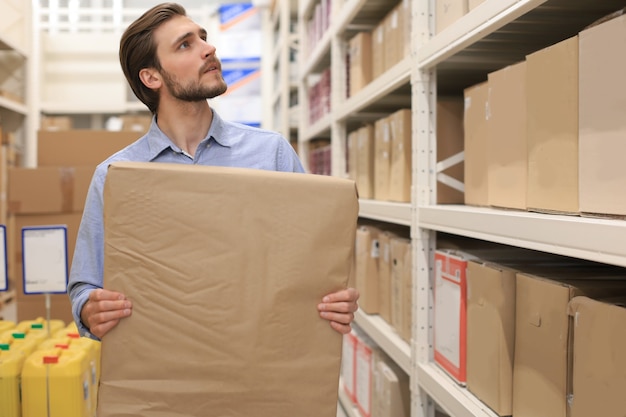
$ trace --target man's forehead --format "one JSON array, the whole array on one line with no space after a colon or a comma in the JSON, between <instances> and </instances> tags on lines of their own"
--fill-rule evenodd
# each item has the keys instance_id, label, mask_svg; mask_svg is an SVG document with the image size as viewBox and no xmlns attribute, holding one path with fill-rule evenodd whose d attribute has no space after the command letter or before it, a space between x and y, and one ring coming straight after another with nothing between
<instances>
[{"instance_id":1,"label":"man's forehead","mask_svg":"<svg viewBox=\"0 0 626 417\"><path fill-rule=\"evenodd\" d=\"M205 32L204 28L199 25L190 18L186 16L175 16L161 25L155 32L155 36L159 39L161 44L167 45L172 43L182 36L189 33L194 33Z\"/></svg>"}]
</instances>

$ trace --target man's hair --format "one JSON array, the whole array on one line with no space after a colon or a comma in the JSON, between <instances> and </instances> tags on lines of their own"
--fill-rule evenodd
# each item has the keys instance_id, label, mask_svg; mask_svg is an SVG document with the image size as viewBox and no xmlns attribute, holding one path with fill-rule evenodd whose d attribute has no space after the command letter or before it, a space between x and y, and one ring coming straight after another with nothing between
<instances>
[{"instance_id":1,"label":"man's hair","mask_svg":"<svg viewBox=\"0 0 626 417\"><path fill-rule=\"evenodd\" d=\"M186 11L183 6L175 3L162 3L150 9L128 26L121 38L120 42L119 57L122 70L133 92L148 108L155 115L159 104L159 94L145 86L140 79L139 74L140 70L146 68L153 68L160 70L161 66L156 53L156 46L153 35L155 30L165 22L176 16L186 16Z\"/></svg>"}]
</instances>

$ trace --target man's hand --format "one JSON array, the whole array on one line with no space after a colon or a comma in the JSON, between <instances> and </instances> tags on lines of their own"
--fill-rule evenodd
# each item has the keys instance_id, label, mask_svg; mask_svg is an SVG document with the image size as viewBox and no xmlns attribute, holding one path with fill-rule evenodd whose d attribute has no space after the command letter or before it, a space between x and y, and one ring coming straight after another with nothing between
<instances>
[{"instance_id":1,"label":"man's hand","mask_svg":"<svg viewBox=\"0 0 626 417\"><path fill-rule=\"evenodd\" d=\"M346 334L350 332L351 328L351 324L354 318L354 312L359 308L357 303L359 296L358 290L352 288L348 288L337 292L326 295L318 306L318 310L321 317L329 321L332 328L342 334Z\"/></svg>"},{"instance_id":2,"label":"man's hand","mask_svg":"<svg viewBox=\"0 0 626 417\"><path fill-rule=\"evenodd\" d=\"M120 319L131 316L132 304L123 294L113 291L101 289L96 289L89 294L89 299L84 305L81 312L81 321L88 327L91 334L101 339L109 331L118 324Z\"/></svg>"}]
</instances>

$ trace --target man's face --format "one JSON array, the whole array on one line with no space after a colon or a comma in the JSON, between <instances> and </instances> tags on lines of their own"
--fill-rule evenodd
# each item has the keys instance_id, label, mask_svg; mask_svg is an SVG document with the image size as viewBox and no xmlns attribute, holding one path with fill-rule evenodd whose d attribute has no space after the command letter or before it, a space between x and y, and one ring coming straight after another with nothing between
<instances>
[{"instance_id":1,"label":"man's face","mask_svg":"<svg viewBox=\"0 0 626 417\"><path fill-rule=\"evenodd\" d=\"M207 43L207 32L187 17L181 16L175 16L157 29L154 34L157 45L157 56L160 62L164 86L172 97L184 101L200 101L216 97L224 93L227 87L221 72L221 64L215 54L215 47Z\"/></svg>"}]
</instances>

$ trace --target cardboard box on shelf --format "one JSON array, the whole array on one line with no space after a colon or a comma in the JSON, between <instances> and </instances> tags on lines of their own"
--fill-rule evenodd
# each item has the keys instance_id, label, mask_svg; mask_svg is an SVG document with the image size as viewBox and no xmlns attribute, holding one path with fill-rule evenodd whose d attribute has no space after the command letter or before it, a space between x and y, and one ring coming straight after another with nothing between
<instances>
[{"instance_id":1,"label":"cardboard box on shelf","mask_svg":"<svg viewBox=\"0 0 626 417\"><path fill-rule=\"evenodd\" d=\"M446 164L448 159L458 156L463 151L464 141L463 125L464 103L462 99L442 97L437 99L437 162ZM461 161L452 165L438 174L437 189L437 204L462 204L464 201L464 194L462 186L464 179L464 163L461 159Z\"/></svg>"},{"instance_id":2,"label":"cardboard box on shelf","mask_svg":"<svg viewBox=\"0 0 626 417\"><path fill-rule=\"evenodd\" d=\"M467 288L466 279L467 263L472 257L465 253L445 250L436 250L435 255L434 313L434 361L460 384L465 385L466 381L466 298Z\"/></svg>"},{"instance_id":3,"label":"cardboard box on shelf","mask_svg":"<svg viewBox=\"0 0 626 417\"><path fill-rule=\"evenodd\" d=\"M343 336L342 354L341 369L341 373L343 388L351 402L356 405L356 393L355 389L356 385L356 350L358 342L358 338L355 331L353 329L351 332Z\"/></svg>"},{"instance_id":4,"label":"cardboard box on shelf","mask_svg":"<svg viewBox=\"0 0 626 417\"><path fill-rule=\"evenodd\" d=\"M412 282L411 241L403 237L393 236L391 239L391 324L401 338L408 343L411 338L411 327L412 319L410 311L412 306L412 293L411 295Z\"/></svg>"},{"instance_id":5,"label":"cardboard box on shelf","mask_svg":"<svg viewBox=\"0 0 626 417\"><path fill-rule=\"evenodd\" d=\"M372 31L372 78L375 79L382 75L386 71L385 56L385 48L386 44L385 39L385 22L383 19Z\"/></svg>"},{"instance_id":6,"label":"cardboard box on shelf","mask_svg":"<svg viewBox=\"0 0 626 417\"><path fill-rule=\"evenodd\" d=\"M82 211L95 166L73 166L69 167L10 168L8 178L8 209L11 214L38 214L69 213Z\"/></svg>"},{"instance_id":7,"label":"cardboard box on shelf","mask_svg":"<svg viewBox=\"0 0 626 417\"><path fill-rule=\"evenodd\" d=\"M350 39L348 44L349 48L349 95L354 96L372 81L372 45L371 32L360 32Z\"/></svg>"},{"instance_id":8,"label":"cardboard box on shelf","mask_svg":"<svg viewBox=\"0 0 626 417\"><path fill-rule=\"evenodd\" d=\"M385 230L378 234L379 247L378 272L379 314L390 326L392 322L391 307L392 309L391 290L392 258L391 249L391 239L395 236L393 232Z\"/></svg>"},{"instance_id":9,"label":"cardboard box on shelf","mask_svg":"<svg viewBox=\"0 0 626 417\"><path fill-rule=\"evenodd\" d=\"M357 156L358 159L357 164L357 180L356 180L359 196L360 198L369 199L374 198L375 193L374 172L374 127L372 124L368 124L358 129Z\"/></svg>"},{"instance_id":10,"label":"cardboard box on shelf","mask_svg":"<svg viewBox=\"0 0 626 417\"><path fill-rule=\"evenodd\" d=\"M570 214L577 214L579 210L578 179L579 153L578 140L578 50L580 45L576 36L528 55L526 60L527 64L528 167L527 204L529 210Z\"/></svg>"},{"instance_id":11,"label":"cardboard box on shelf","mask_svg":"<svg viewBox=\"0 0 626 417\"><path fill-rule=\"evenodd\" d=\"M626 408L626 398L623 394L626 389L626 357L623 353L626 349L626 337L623 331L626 321L626 298L622 297L596 300L586 297L575 297L570 301L568 309L573 325L573 363L572 368L571 417L584 417L596 414L601 411L602 415L620 415Z\"/></svg>"},{"instance_id":12,"label":"cardboard box on shelf","mask_svg":"<svg viewBox=\"0 0 626 417\"><path fill-rule=\"evenodd\" d=\"M472 10L477 7L484 2L486 1L484 0L468 0L468 9L471 10Z\"/></svg>"},{"instance_id":13,"label":"cardboard box on shelf","mask_svg":"<svg viewBox=\"0 0 626 417\"><path fill-rule=\"evenodd\" d=\"M626 275L621 271L604 272L578 268L571 269L559 268L552 268L542 273L518 273L516 279L516 318L515 351L513 379L513 415L522 417L543 415L557 417L568 417L567 395L572 382L571 367L571 341L573 320L567 314L568 304L572 298L583 295L595 298L626 294Z\"/></svg>"},{"instance_id":14,"label":"cardboard box on shelf","mask_svg":"<svg viewBox=\"0 0 626 417\"><path fill-rule=\"evenodd\" d=\"M526 210L527 175L528 165L527 136L526 62L523 61L493 72L488 75L489 90L488 101L489 108L488 137L488 197L489 205L497 207Z\"/></svg>"},{"instance_id":15,"label":"cardboard box on shelf","mask_svg":"<svg viewBox=\"0 0 626 417\"><path fill-rule=\"evenodd\" d=\"M468 390L500 416L510 416L512 411L514 346L515 336L515 286L516 270L497 263L485 262L478 260L470 260L467 264L467 333L466 337L467 347L467 372L466 377Z\"/></svg>"},{"instance_id":16,"label":"cardboard box on shelf","mask_svg":"<svg viewBox=\"0 0 626 417\"><path fill-rule=\"evenodd\" d=\"M484 82L468 88L464 91L465 102L464 107L464 159L464 201L465 205L482 206L488 206L489 202L488 195L488 142L487 138L488 132L488 82Z\"/></svg>"},{"instance_id":17,"label":"cardboard box on shelf","mask_svg":"<svg viewBox=\"0 0 626 417\"><path fill-rule=\"evenodd\" d=\"M73 128L73 122L71 117L65 116L43 116L41 119L41 130L55 131L62 130L62 131L69 130Z\"/></svg>"},{"instance_id":18,"label":"cardboard box on shelf","mask_svg":"<svg viewBox=\"0 0 626 417\"><path fill-rule=\"evenodd\" d=\"M348 168L347 170L348 174L348 178L356 181L358 173L358 130L354 130L349 132L347 138L347 151L348 155L347 164Z\"/></svg>"},{"instance_id":19,"label":"cardboard box on shelf","mask_svg":"<svg viewBox=\"0 0 626 417\"><path fill-rule=\"evenodd\" d=\"M376 227L369 225L363 225L358 227L356 234L356 262L355 266L356 278L356 287L360 293L359 304L360 308L366 313L371 314L378 314L379 310L379 269L380 247L378 237L381 231Z\"/></svg>"},{"instance_id":20,"label":"cardboard box on shelf","mask_svg":"<svg viewBox=\"0 0 626 417\"><path fill-rule=\"evenodd\" d=\"M372 417L376 400L374 396L375 390L375 386L376 364L383 353L381 349L366 334L360 334L357 340L356 353L356 405L362 417Z\"/></svg>"},{"instance_id":21,"label":"cardboard box on shelf","mask_svg":"<svg viewBox=\"0 0 626 417\"><path fill-rule=\"evenodd\" d=\"M436 33L439 33L459 19L468 13L468 0L436 0L435 19L436 17Z\"/></svg>"},{"instance_id":22,"label":"cardboard box on shelf","mask_svg":"<svg viewBox=\"0 0 626 417\"><path fill-rule=\"evenodd\" d=\"M375 146L374 176L375 180L374 193L375 200L385 201L389 199L390 185L391 155L392 146L391 141L391 121L389 117L385 117L375 121Z\"/></svg>"},{"instance_id":23,"label":"cardboard box on shelf","mask_svg":"<svg viewBox=\"0 0 626 417\"><path fill-rule=\"evenodd\" d=\"M411 402L409 377L398 365L384 355L380 355L375 364L376 369L375 376L374 387L373 415L383 417L410 417L410 410Z\"/></svg>"},{"instance_id":24,"label":"cardboard box on shelf","mask_svg":"<svg viewBox=\"0 0 626 417\"><path fill-rule=\"evenodd\" d=\"M145 133L149 130L152 120L152 115L123 115L120 116L122 123L122 131L129 131L141 133Z\"/></svg>"},{"instance_id":25,"label":"cardboard box on shelf","mask_svg":"<svg viewBox=\"0 0 626 417\"><path fill-rule=\"evenodd\" d=\"M403 45L400 44L400 15L398 7L394 7L386 16L383 21L385 34L384 37L384 46L385 44L384 53L385 65L384 70L387 71L400 61L400 57L403 50Z\"/></svg>"},{"instance_id":26,"label":"cardboard box on shelf","mask_svg":"<svg viewBox=\"0 0 626 417\"><path fill-rule=\"evenodd\" d=\"M390 115L389 119L391 134L391 163L389 175L389 190L388 197L390 201L403 202L411 202L412 168L412 130L411 109L401 109Z\"/></svg>"},{"instance_id":27,"label":"cardboard box on shelf","mask_svg":"<svg viewBox=\"0 0 626 417\"><path fill-rule=\"evenodd\" d=\"M626 14L579 33L579 97L580 103L579 126L579 169L580 211L593 215L626 216L626 195L623 191L626 187L626 165L623 161L623 156L626 152L626 142L624 138L626 127L622 121L626 106L623 98L626 94L626 86L623 82L623 77L626 70L626 58L608 45L621 45L626 39Z\"/></svg>"},{"instance_id":28,"label":"cardboard box on shelf","mask_svg":"<svg viewBox=\"0 0 626 417\"><path fill-rule=\"evenodd\" d=\"M273 417L335 415L337 404L342 338L315 309L324 296L347 286L353 263L358 204L354 181L325 176L220 167L141 163L115 163L110 166L104 191L105 258L104 286L123 293L133 300L133 315L119 323L102 344L102 371L97 414L103 417L128 413L139 417L151 415L155 409L144 404L158 404L157 408L191 416L205 416L208 409L214 414L251 415Z\"/></svg>"},{"instance_id":29,"label":"cardboard box on shelf","mask_svg":"<svg viewBox=\"0 0 626 417\"><path fill-rule=\"evenodd\" d=\"M39 131L37 142L37 167L52 166L77 166L96 165L103 161L110 156L138 139L143 135L139 132L127 131L82 130L70 130L66 131Z\"/></svg>"}]
</instances>

